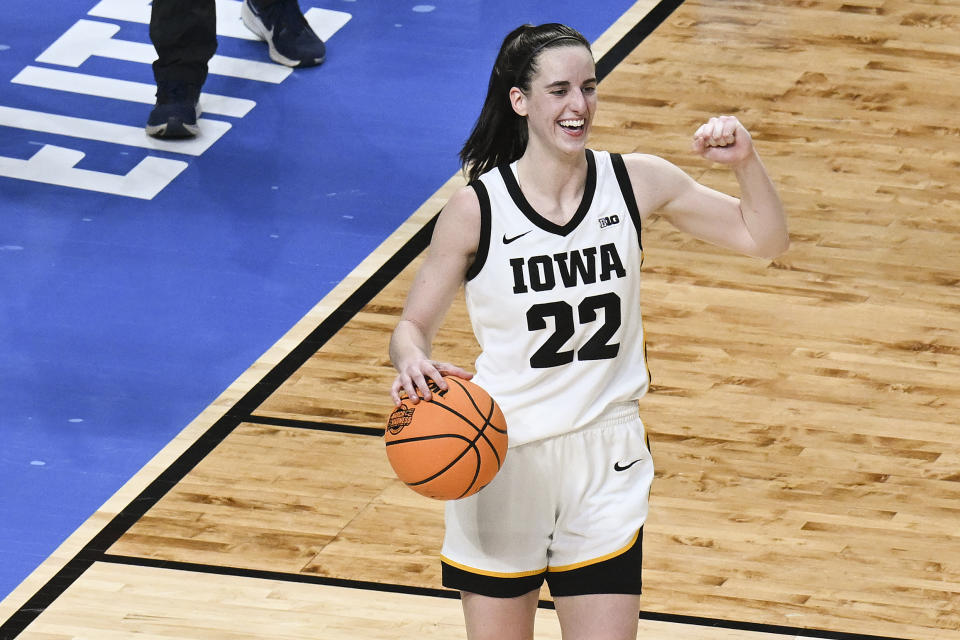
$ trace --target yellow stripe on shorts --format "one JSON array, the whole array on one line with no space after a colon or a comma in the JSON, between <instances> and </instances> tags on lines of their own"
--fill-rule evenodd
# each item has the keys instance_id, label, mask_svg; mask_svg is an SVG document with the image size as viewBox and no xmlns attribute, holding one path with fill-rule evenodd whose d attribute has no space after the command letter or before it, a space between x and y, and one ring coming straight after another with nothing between
<instances>
[{"instance_id":1,"label":"yellow stripe on shorts","mask_svg":"<svg viewBox=\"0 0 960 640\"><path fill-rule=\"evenodd\" d=\"M547 572L561 572L573 570L605 561L618 556L629 550L637 541L640 532L639 530L634 535L629 543L620 549L600 557L568 565L548 567Z\"/></svg>"},{"instance_id":2,"label":"yellow stripe on shorts","mask_svg":"<svg viewBox=\"0 0 960 640\"><path fill-rule=\"evenodd\" d=\"M490 577L507 578L518 578L536 575L543 573L548 569L546 567L536 570L517 572L497 572L479 569L458 563L442 555L440 557L443 562L456 568L471 573Z\"/></svg>"}]
</instances>

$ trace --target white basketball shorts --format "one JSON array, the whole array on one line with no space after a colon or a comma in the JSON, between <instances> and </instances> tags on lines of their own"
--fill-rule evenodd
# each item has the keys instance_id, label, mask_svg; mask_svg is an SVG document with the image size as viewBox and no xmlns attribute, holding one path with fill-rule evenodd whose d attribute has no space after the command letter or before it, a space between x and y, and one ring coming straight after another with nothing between
<instances>
[{"instance_id":1,"label":"white basketball shorts","mask_svg":"<svg viewBox=\"0 0 960 640\"><path fill-rule=\"evenodd\" d=\"M642 554L642 528L646 518L654 468L644 428L635 402L611 406L595 421L576 431L509 449L505 463L492 482L475 495L446 503L446 531L442 552L443 584L450 588L497 597L514 597L538 588L546 578L553 596L595 593L640 593L640 561Z\"/></svg>"}]
</instances>

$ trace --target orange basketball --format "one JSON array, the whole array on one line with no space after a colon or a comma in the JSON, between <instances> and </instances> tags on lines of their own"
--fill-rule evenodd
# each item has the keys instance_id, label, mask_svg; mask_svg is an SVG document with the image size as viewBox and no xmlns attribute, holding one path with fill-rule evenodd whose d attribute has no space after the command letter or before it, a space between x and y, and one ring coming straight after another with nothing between
<instances>
[{"instance_id":1,"label":"orange basketball","mask_svg":"<svg viewBox=\"0 0 960 640\"><path fill-rule=\"evenodd\" d=\"M415 491L427 497L443 500L459 499L474 494L490 482L502 466L507 452L507 431L504 417L498 405L481 387L467 380L445 376L449 389L443 392L431 381L432 401L411 403L401 394L401 404L391 414L384 434L388 459L398 477Z\"/></svg>"}]
</instances>

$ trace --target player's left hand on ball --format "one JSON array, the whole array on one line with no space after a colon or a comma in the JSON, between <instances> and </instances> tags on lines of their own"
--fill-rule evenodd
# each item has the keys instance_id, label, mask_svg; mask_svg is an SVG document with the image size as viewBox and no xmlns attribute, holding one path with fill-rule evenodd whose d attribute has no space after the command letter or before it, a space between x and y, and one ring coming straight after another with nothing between
<instances>
[{"instance_id":1,"label":"player's left hand on ball","mask_svg":"<svg viewBox=\"0 0 960 640\"><path fill-rule=\"evenodd\" d=\"M693 142L693 151L706 159L723 164L735 164L748 158L753 152L752 137L735 116L721 116L711 118L708 122L700 126L694 135Z\"/></svg>"}]
</instances>

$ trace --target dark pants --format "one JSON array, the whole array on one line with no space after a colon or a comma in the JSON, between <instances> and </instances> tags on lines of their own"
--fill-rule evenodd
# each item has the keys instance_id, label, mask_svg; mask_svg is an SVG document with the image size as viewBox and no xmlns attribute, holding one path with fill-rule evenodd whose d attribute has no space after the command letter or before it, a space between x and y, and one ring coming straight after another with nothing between
<instances>
[{"instance_id":1,"label":"dark pants","mask_svg":"<svg viewBox=\"0 0 960 640\"><path fill-rule=\"evenodd\" d=\"M150 27L150 36L159 58L152 64L157 84L168 81L192 83L202 87L207 75L207 64L217 49L215 4L214 0L153 0ZM282 0L257 0L253 3L259 11Z\"/></svg>"}]
</instances>

